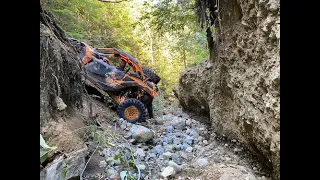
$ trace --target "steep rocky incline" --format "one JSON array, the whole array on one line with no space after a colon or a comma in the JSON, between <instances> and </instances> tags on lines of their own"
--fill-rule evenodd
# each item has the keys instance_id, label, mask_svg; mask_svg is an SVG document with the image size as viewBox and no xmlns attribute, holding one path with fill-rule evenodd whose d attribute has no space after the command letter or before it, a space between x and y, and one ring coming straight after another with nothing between
<instances>
[{"instance_id":1,"label":"steep rocky incline","mask_svg":"<svg viewBox=\"0 0 320 180\"><path fill-rule=\"evenodd\" d=\"M279 0L220 0L219 5L221 22L216 21L215 44L212 56L208 61L202 63L196 68L182 73L179 82L178 86L174 88L174 91L184 109L200 114L204 114L210 118L210 123L214 131L220 135L224 135L231 139L236 139L245 144L253 151L261 155L264 159L266 163L270 163L271 168L273 169L274 179L280 179L280 62L280 7Z\"/></svg>"}]
</instances>

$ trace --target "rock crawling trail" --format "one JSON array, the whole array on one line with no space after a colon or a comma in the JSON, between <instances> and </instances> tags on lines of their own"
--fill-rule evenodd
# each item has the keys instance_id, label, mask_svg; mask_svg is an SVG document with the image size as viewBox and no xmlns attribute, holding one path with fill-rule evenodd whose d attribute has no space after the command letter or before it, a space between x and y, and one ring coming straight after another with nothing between
<instances>
[{"instance_id":1,"label":"rock crawling trail","mask_svg":"<svg viewBox=\"0 0 320 180\"><path fill-rule=\"evenodd\" d=\"M140 170L140 177L144 179L158 179L203 180L207 179L214 180L269 180L270 173L259 163L255 157L245 149L235 140L228 140L223 137L217 137L208 126L192 118L180 109L164 109L162 113L158 114L154 119L150 119L146 122L141 124L131 124L111 113L109 117L97 115L97 123L104 127L107 131L98 131L108 137L115 134L118 138L105 138L115 146L105 145L101 145L91 158L84 172L83 176L85 180L98 179L120 179L120 172L128 170L130 167L125 165L118 159L115 160L115 156L121 157L121 147L128 147L134 156L134 162ZM88 146L92 153L97 146L96 142L90 141ZM136 170L135 176L138 178L139 174ZM124 159L129 157L124 155Z\"/></svg>"}]
</instances>

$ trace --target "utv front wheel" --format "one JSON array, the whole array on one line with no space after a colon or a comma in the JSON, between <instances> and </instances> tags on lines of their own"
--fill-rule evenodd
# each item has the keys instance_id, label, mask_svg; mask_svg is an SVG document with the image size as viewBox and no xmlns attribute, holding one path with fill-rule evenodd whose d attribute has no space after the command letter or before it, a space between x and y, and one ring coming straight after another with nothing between
<instances>
[{"instance_id":1,"label":"utv front wheel","mask_svg":"<svg viewBox=\"0 0 320 180\"><path fill-rule=\"evenodd\" d=\"M117 112L119 116L119 117L123 118L129 122L134 124L137 122L141 122L145 120L146 116L146 110L144 104L141 102L139 100L130 98L122 102L118 107Z\"/></svg>"}]
</instances>

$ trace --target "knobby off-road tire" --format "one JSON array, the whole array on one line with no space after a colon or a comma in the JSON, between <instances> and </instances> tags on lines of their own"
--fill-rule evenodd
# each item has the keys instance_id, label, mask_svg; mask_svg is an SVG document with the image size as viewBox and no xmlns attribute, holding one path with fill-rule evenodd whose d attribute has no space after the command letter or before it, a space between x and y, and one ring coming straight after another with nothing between
<instances>
[{"instance_id":1,"label":"knobby off-road tire","mask_svg":"<svg viewBox=\"0 0 320 180\"><path fill-rule=\"evenodd\" d=\"M155 71L145 66L142 66L143 73L150 79L153 83L158 84L161 79L155 72Z\"/></svg>"},{"instance_id":2,"label":"knobby off-road tire","mask_svg":"<svg viewBox=\"0 0 320 180\"><path fill-rule=\"evenodd\" d=\"M131 98L126 100L120 104L119 105L117 109L118 116L126 120L131 123L136 124L134 123L145 121L146 115L146 109L143 103L140 101L136 99Z\"/></svg>"}]
</instances>

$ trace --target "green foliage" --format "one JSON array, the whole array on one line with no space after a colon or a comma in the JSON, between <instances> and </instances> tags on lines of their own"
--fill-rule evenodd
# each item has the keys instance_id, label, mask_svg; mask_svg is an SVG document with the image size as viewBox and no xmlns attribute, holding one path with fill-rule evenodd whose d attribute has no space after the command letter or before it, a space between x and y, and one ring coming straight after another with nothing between
<instances>
[{"instance_id":1,"label":"green foliage","mask_svg":"<svg viewBox=\"0 0 320 180\"><path fill-rule=\"evenodd\" d=\"M157 96L154 98L153 103L154 109L157 110L155 111L160 110L164 108L166 104L166 99L165 101L164 96L162 92L158 92Z\"/></svg>"},{"instance_id":2,"label":"green foliage","mask_svg":"<svg viewBox=\"0 0 320 180\"><path fill-rule=\"evenodd\" d=\"M62 180L66 180L66 176L68 171L70 170L70 166L64 162L63 163L63 167L64 169L61 175Z\"/></svg>"},{"instance_id":3,"label":"green foliage","mask_svg":"<svg viewBox=\"0 0 320 180\"><path fill-rule=\"evenodd\" d=\"M161 0L157 1L146 1L144 5L145 8L149 9L149 11L144 11L143 14L142 19L146 19L150 21L151 26L158 32L164 33L169 31L179 33L184 31L186 27L197 28L195 12L192 10L193 2L191 1L174 1Z\"/></svg>"},{"instance_id":4,"label":"green foliage","mask_svg":"<svg viewBox=\"0 0 320 180\"><path fill-rule=\"evenodd\" d=\"M194 10L192 9L194 1L174 1L161 0L154 2L147 2L143 5L145 10L140 20L150 25L150 28L154 35L153 38L155 39L153 44L154 48L154 56L157 61L155 61L154 67L162 78L159 85L168 95L173 95L172 86L178 82L179 73L187 68L195 66L199 61L209 57L209 52L207 46L207 41L205 33L198 27Z\"/></svg>"},{"instance_id":5,"label":"green foliage","mask_svg":"<svg viewBox=\"0 0 320 180\"><path fill-rule=\"evenodd\" d=\"M48 152L50 151L40 151L40 164L42 164L48 157Z\"/></svg>"},{"instance_id":6,"label":"green foliage","mask_svg":"<svg viewBox=\"0 0 320 180\"><path fill-rule=\"evenodd\" d=\"M129 146L122 144L118 138L110 133L107 128L105 128L101 131L98 130L97 126L93 125L94 126L90 126L91 132L91 136L95 142L100 142L100 146L103 147L101 150L104 148L117 148L119 153L114 156L114 160L119 160L123 167L126 171L123 171L122 174L123 178L129 180L134 180L138 179L134 174L133 176L134 173L139 172L138 168L136 165L134 160L135 158L133 153Z\"/></svg>"},{"instance_id":7,"label":"green foliage","mask_svg":"<svg viewBox=\"0 0 320 180\"><path fill-rule=\"evenodd\" d=\"M58 147L54 146L52 147L48 145L47 144L44 139L42 135L40 133L40 146L45 150L40 150L40 164L41 164L46 161L49 156L49 153L53 152L58 149L56 148ZM62 180L65 180L66 179L66 175L70 168L64 161L63 163L63 167L64 169L61 175Z\"/></svg>"},{"instance_id":8,"label":"green foliage","mask_svg":"<svg viewBox=\"0 0 320 180\"><path fill-rule=\"evenodd\" d=\"M173 95L172 86L178 82L179 73L187 68L195 66L199 61L209 57L209 52L207 46L206 34L199 28L194 10L194 1L174 1L160 0L156 1L138 0L132 0L127 2L117 3L104 3L97 0L56 0L47 5L58 19L59 23L69 36L82 40L95 47L114 47L122 49L135 57L143 65L153 68L162 79L158 85L167 95Z\"/></svg>"},{"instance_id":9,"label":"green foliage","mask_svg":"<svg viewBox=\"0 0 320 180\"><path fill-rule=\"evenodd\" d=\"M51 152L52 152L58 148L55 146L51 147L48 145L46 143L44 139L40 133L40 146L45 150L40 150L40 164L41 164L48 158L48 154Z\"/></svg>"}]
</instances>

